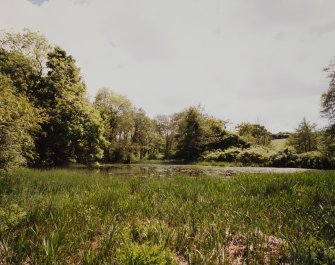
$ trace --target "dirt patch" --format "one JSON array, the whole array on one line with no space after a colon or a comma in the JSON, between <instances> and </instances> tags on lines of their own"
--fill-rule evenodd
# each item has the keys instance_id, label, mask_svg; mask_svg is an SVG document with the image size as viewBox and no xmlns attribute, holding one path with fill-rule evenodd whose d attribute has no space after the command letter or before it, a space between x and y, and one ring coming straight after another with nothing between
<instances>
[{"instance_id":1,"label":"dirt patch","mask_svg":"<svg viewBox=\"0 0 335 265\"><path fill-rule=\"evenodd\" d=\"M247 240L246 236L238 235L228 235L228 244L223 250L226 260L228 260L229 264L237 265L241 265L246 264L247 258L247 253L249 250L249 256L253 252L255 248L262 249L263 255L258 258L258 262L262 264L271 264L275 261L276 264L285 264L281 262L281 254L285 241L282 239L273 235L265 236L260 233L254 234L249 237L249 244L247 244Z\"/></svg>"},{"instance_id":2,"label":"dirt patch","mask_svg":"<svg viewBox=\"0 0 335 265\"><path fill-rule=\"evenodd\" d=\"M177 254L174 256L174 260L180 265L188 265L188 263L186 259L184 257Z\"/></svg>"}]
</instances>

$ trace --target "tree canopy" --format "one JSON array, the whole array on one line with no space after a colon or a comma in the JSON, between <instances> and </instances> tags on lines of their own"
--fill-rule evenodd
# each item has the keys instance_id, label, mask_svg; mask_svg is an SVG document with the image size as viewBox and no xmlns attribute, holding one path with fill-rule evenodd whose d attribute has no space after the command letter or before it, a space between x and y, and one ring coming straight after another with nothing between
<instances>
[{"instance_id":1,"label":"tree canopy","mask_svg":"<svg viewBox=\"0 0 335 265\"><path fill-rule=\"evenodd\" d=\"M29 162L36 165L63 165L72 161L89 164L101 158L103 151L104 140L102 134L103 127L100 115L86 98L86 88L74 59L59 47L53 47L44 36L37 32L32 32L25 29L23 33L3 32L0 37L0 73L11 80L12 93L20 98L16 103L18 109L23 108L28 109L28 103L34 115L24 116L27 124L33 124L39 113L43 113L45 119L39 121L39 130L32 135L28 133L32 130L27 130L32 148L36 153L35 157L29 156ZM18 149L16 157L27 156L27 152ZM9 88L8 82L3 85Z\"/></svg>"},{"instance_id":2,"label":"tree canopy","mask_svg":"<svg viewBox=\"0 0 335 265\"><path fill-rule=\"evenodd\" d=\"M222 159L243 157L248 159L261 156L269 149L273 136L262 124L242 123L238 125L236 134L226 130L224 121L206 114L200 107L192 106L171 115L159 115L153 119L147 116L144 110L135 106L127 97L108 88L102 88L97 92L93 103L88 99L86 85L75 59L62 48L50 44L43 34L26 29L22 32L0 32L0 168L8 169L18 165L27 164L37 166L60 166L72 163L92 164L98 161L109 162L131 162L144 159L161 158L188 161L200 159L206 152L206 157L218 157ZM287 133L276 134L276 138L286 138L290 135L288 142L299 153L306 153L317 149L323 156L333 158L335 151L334 129L335 125L335 58L325 69L330 80L328 89L322 96L322 113L329 121L329 127L316 133L316 126L304 119L293 134ZM255 152L256 148L264 150L262 154ZM246 151L252 145L255 151Z\"/></svg>"},{"instance_id":3,"label":"tree canopy","mask_svg":"<svg viewBox=\"0 0 335 265\"><path fill-rule=\"evenodd\" d=\"M239 136L240 136L247 141L254 144L259 145L266 146L270 144L272 138L271 134L264 126L257 124L245 123L241 123L241 124L237 126L237 132Z\"/></svg>"},{"instance_id":4,"label":"tree canopy","mask_svg":"<svg viewBox=\"0 0 335 265\"><path fill-rule=\"evenodd\" d=\"M313 151L317 150L317 141L316 124L313 124L306 120L306 118L302 118L304 119L299 123L298 127L293 134L290 135L288 142L289 145L293 146L298 153L301 153Z\"/></svg>"}]
</instances>

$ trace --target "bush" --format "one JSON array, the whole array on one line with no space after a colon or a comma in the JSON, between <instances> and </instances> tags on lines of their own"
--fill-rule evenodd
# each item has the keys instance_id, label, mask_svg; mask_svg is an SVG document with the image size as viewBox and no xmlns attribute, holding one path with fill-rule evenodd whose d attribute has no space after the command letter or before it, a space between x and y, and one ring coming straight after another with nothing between
<instances>
[{"instance_id":1,"label":"bush","mask_svg":"<svg viewBox=\"0 0 335 265\"><path fill-rule=\"evenodd\" d=\"M287 148L282 151L280 151L275 154L270 156L269 159L269 164L270 166L279 167L295 167L297 166L298 156L292 149Z\"/></svg>"},{"instance_id":2,"label":"bush","mask_svg":"<svg viewBox=\"0 0 335 265\"><path fill-rule=\"evenodd\" d=\"M276 167L297 167L301 168L322 169L335 169L335 160L324 156L319 152L313 151L315 152L308 152L300 154L296 154L292 149L287 149L278 152L270 157L269 165Z\"/></svg>"},{"instance_id":3,"label":"bush","mask_svg":"<svg viewBox=\"0 0 335 265\"><path fill-rule=\"evenodd\" d=\"M235 162L237 156L242 150L238 148L230 148L222 152L220 149L215 151L210 152L208 151L203 153L202 158L202 160L211 162L211 161L230 162Z\"/></svg>"},{"instance_id":4,"label":"bush","mask_svg":"<svg viewBox=\"0 0 335 265\"><path fill-rule=\"evenodd\" d=\"M239 162L245 165L254 165L263 166L282 167L304 168L319 169L335 169L335 159L328 158L323 155L319 152L310 152L298 154L291 148L287 148L281 151L275 152L265 147L254 147L243 150L239 148L230 148L223 151L219 149L211 152L208 151L203 153L201 159L207 162Z\"/></svg>"},{"instance_id":5,"label":"bush","mask_svg":"<svg viewBox=\"0 0 335 265\"><path fill-rule=\"evenodd\" d=\"M236 158L238 162L240 162L244 164L244 165L248 165L255 164L264 166L268 164L269 158L271 154L269 150L267 148L261 147L254 147L252 148L246 149L239 153Z\"/></svg>"},{"instance_id":6,"label":"bush","mask_svg":"<svg viewBox=\"0 0 335 265\"><path fill-rule=\"evenodd\" d=\"M299 154L297 162L297 166L300 167L304 168L323 169L330 169L335 167L335 161L322 155L320 152L309 152L305 153Z\"/></svg>"}]
</instances>

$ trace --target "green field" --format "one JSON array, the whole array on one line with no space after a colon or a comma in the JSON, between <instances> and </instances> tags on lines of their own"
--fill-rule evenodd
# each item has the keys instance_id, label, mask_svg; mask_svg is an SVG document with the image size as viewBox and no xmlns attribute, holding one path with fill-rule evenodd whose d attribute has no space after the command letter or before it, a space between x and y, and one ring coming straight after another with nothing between
<instances>
[{"instance_id":1,"label":"green field","mask_svg":"<svg viewBox=\"0 0 335 265\"><path fill-rule=\"evenodd\" d=\"M287 139L275 139L271 141L270 145L273 150L278 151L284 150L287 146Z\"/></svg>"},{"instance_id":2,"label":"green field","mask_svg":"<svg viewBox=\"0 0 335 265\"><path fill-rule=\"evenodd\" d=\"M10 177L0 179L0 264L244 264L335 264L335 172L315 172L291 174L248 174L227 178L177 176L171 177L117 177L81 171L59 170L42 171L38 170L19 170Z\"/></svg>"}]
</instances>

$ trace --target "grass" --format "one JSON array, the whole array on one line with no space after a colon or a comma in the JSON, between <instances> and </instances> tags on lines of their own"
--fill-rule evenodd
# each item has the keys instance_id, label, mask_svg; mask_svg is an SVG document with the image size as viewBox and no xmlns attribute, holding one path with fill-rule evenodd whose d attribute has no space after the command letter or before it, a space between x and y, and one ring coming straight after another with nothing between
<instances>
[{"instance_id":1,"label":"grass","mask_svg":"<svg viewBox=\"0 0 335 265\"><path fill-rule=\"evenodd\" d=\"M275 139L273 140L272 140L270 144L271 148L275 151L280 151L284 150L287 146L287 139Z\"/></svg>"},{"instance_id":2,"label":"grass","mask_svg":"<svg viewBox=\"0 0 335 265\"><path fill-rule=\"evenodd\" d=\"M227 179L222 178L177 176L173 177L116 177L72 170L19 170L9 178L2 178L0 185L0 264L232 264L335 264L335 172L313 172L294 174L246 174Z\"/></svg>"}]
</instances>

